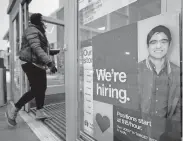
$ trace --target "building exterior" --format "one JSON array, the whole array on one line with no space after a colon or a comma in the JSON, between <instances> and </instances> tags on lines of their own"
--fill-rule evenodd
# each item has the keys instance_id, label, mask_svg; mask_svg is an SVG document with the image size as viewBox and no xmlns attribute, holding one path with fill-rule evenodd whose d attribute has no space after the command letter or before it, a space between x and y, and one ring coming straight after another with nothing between
<instances>
[{"instance_id":1,"label":"building exterior","mask_svg":"<svg viewBox=\"0 0 183 141\"><path fill-rule=\"evenodd\" d=\"M137 63L147 57L146 39L147 34L150 29L157 25L162 24L167 26L171 29L173 38L173 44L176 48L169 56L172 62L178 65L182 73L182 14L181 7L183 0L178 0L174 1L170 0L127 0L123 2L120 0L110 0L106 1L98 0L68 0L66 1L60 0L60 8L56 12L49 16L44 16L44 20L51 29L48 28L47 35L53 48L57 48L61 49L60 56L55 57L58 63L57 67L60 65L64 71L64 84L57 87L53 87L49 89L50 94L56 89L65 94L65 129L65 135L62 139L68 141L92 141L96 140L101 141L113 141L132 140L135 138L157 140L157 136L153 137L146 133L142 134L138 131L152 125L155 131L157 125L149 120L144 121L138 115L136 102L138 89L141 80L137 81L138 77ZM15 101L28 89L27 80L20 67L20 61L17 53L20 49L21 37L24 30L28 26L29 5L32 0L10 0L7 11L10 21L9 33L10 51L11 93L10 100ZM24 110L31 113L30 105L26 105ZM49 32L55 32L53 36L49 37ZM179 73L180 78L182 83L182 77ZM135 124L135 120L140 122ZM146 125L146 127L142 126L141 124ZM124 121L125 127L122 121Z\"/></svg>"},{"instance_id":2,"label":"building exterior","mask_svg":"<svg viewBox=\"0 0 183 141\"><path fill-rule=\"evenodd\" d=\"M7 31L3 38L3 40L6 40L7 41L7 45L5 50L1 52L5 52L3 54L5 55L1 57L5 58L4 59L4 63L6 68L9 70L10 62L10 51L9 38L9 31Z\"/></svg>"}]
</instances>

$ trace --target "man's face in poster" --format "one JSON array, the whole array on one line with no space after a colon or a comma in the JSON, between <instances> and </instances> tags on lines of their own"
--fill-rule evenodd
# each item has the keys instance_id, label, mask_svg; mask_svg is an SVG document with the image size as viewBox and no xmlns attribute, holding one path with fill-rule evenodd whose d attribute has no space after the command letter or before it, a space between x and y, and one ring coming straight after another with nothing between
<instances>
[{"instance_id":1,"label":"man's face in poster","mask_svg":"<svg viewBox=\"0 0 183 141\"><path fill-rule=\"evenodd\" d=\"M149 52L150 57L156 59L161 59L165 57L168 51L170 44L168 38L166 34L162 32L156 32L151 38L149 42L148 50Z\"/></svg>"}]
</instances>

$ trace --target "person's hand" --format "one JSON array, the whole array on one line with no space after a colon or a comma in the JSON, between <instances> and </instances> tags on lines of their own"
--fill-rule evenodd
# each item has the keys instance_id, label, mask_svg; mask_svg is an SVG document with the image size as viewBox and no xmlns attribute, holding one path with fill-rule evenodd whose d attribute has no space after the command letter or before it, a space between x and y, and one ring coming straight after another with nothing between
<instances>
[{"instance_id":1,"label":"person's hand","mask_svg":"<svg viewBox=\"0 0 183 141\"><path fill-rule=\"evenodd\" d=\"M57 72L57 68L54 66L50 68L51 73L56 73Z\"/></svg>"},{"instance_id":2,"label":"person's hand","mask_svg":"<svg viewBox=\"0 0 183 141\"><path fill-rule=\"evenodd\" d=\"M56 73L57 71L57 69L53 63L52 62L48 64L48 66L50 70L51 73Z\"/></svg>"}]
</instances>

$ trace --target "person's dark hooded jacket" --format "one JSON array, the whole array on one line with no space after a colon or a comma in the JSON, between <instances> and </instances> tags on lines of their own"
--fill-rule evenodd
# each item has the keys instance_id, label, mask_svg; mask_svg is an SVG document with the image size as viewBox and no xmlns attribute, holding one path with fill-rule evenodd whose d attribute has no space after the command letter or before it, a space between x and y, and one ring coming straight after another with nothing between
<instances>
[{"instance_id":1,"label":"person's dark hooded jacket","mask_svg":"<svg viewBox=\"0 0 183 141\"><path fill-rule=\"evenodd\" d=\"M33 24L29 24L28 28L25 30L22 39L22 46L24 47L28 47L30 48L30 52L27 52L27 55L26 54L22 54L21 58L26 58L26 60L28 59L28 61L26 62L30 62L39 65L43 66L47 66L48 64L52 62L48 55L49 45L48 46L48 41L46 37L45 33L41 32L41 28L40 30L39 26ZM28 58L29 55L28 53L31 53L31 59L30 57Z\"/></svg>"}]
</instances>

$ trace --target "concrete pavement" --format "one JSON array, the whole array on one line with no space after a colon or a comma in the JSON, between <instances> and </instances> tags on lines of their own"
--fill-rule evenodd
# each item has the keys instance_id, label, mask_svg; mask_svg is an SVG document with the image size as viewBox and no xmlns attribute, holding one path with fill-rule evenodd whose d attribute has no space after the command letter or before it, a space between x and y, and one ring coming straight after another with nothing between
<instances>
[{"instance_id":1,"label":"concrete pavement","mask_svg":"<svg viewBox=\"0 0 183 141\"><path fill-rule=\"evenodd\" d=\"M4 115L5 110L6 106L4 107L0 107L0 141L39 141L39 140L36 136L31 130L28 126L23 120L20 116L18 116L17 120L17 124L18 123L16 127L12 127L14 128L8 126L6 122L6 119Z\"/></svg>"}]
</instances>

